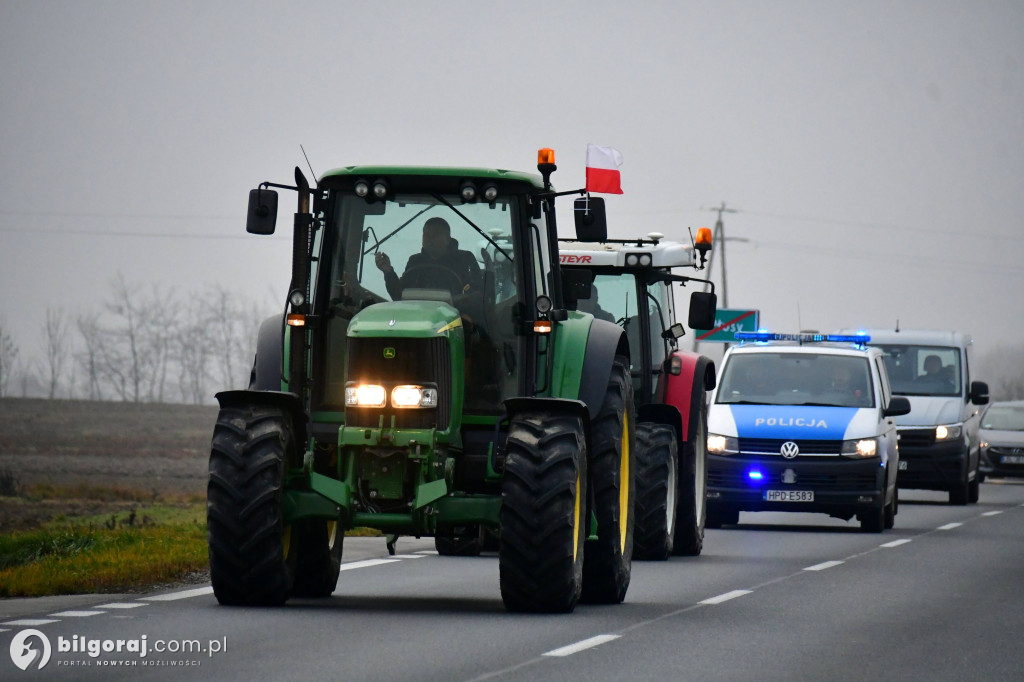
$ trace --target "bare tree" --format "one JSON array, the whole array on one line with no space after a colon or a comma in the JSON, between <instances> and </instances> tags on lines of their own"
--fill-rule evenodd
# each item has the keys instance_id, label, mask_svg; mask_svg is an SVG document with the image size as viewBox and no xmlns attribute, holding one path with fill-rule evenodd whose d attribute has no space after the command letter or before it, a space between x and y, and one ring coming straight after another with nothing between
<instances>
[{"instance_id":1,"label":"bare tree","mask_svg":"<svg viewBox=\"0 0 1024 682\"><path fill-rule=\"evenodd\" d=\"M1014 400L1024 398L1024 346L1009 347L1005 346L1000 346L979 359L978 366L972 378L989 382L992 400Z\"/></svg>"},{"instance_id":2,"label":"bare tree","mask_svg":"<svg viewBox=\"0 0 1024 682\"><path fill-rule=\"evenodd\" d=\"M213 303L210 310L210 328L215 358L215 380L219 388L235 388L247 386L250 367L255 350L255 343L260 320L262 316L257 305L252 302L231 292L223 286L218 285L211 287L208 297Z\"/></svg>"},{"instance_id":3,"label":"bare tree","mask_svg":"<svg viewBox=\"0 0 1024 682\"><path fill-rule=\"evenodd\" d=\"M9 395L9 391L10 383L16 369L19 350L6 328L6 320L0 320L0 398Z\"/></svg>"},{"instance_id":4,"label":"bare tree","mask_svg":"<svg viewBox=\"0 0 1024 682\"><path fill-rule=\"evenodd\" d=\"M209 367L212 351L207 321L203 313L206 306L206 298L194 294L190 298L176 332L175 339L176 352L175 356L178 366L178 382L183 401L201 405L207 397L207 384L209 377Z\"/></svg>"},{"instance_id":5,"label":"bare tree","mask_svg":"<svg viewBox=\"0 0 1024 682\"><path fill-rule=\"evenodd\" d=\"M46 380L48 395L50 399L55 399L67 364L68 346L68 327L64 310L48 308L46 312L46 320L43 328L45 339L45 358L40 373Z\"/></svg>"},{"instance_id":6,"label":"bare tree","mask_svg":"<svg viewBox=\"0 0 1024 682\"><path fill-rule=\"evenodd\" d=\"M99 324L99 315L94 312L77 316L76 321L77 329L84 343L84 349L77 357L78 363L83 371L85 378L85 396L90 400L100 400L103 396L100 383L100 355L102 340L102 334Z\"/></svg>"}]
</instances>

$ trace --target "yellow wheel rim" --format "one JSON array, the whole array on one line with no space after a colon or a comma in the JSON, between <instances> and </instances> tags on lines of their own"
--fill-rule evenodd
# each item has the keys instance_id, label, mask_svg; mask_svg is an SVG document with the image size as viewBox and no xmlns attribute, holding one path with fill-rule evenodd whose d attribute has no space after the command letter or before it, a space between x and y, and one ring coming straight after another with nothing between
<instances>
[{"instance_id":1,"label":"yellow wheel rim","mask_svg":"<svg viewBox=\"0 0 1024 682\"><path fill-rule=\"evenodd\" d=\"M629 508L629 467L630 453L628 436L629 432L628 414L623 414L623 420L622 443L621 447L620 468L619 513L620 552L625 553Z\"/></svg>"},{"instance_id":2,"label":"yellow wheel rim","mask_svg":"<svg viewBox=\"0 0 1024 682\"><path fill-rule=\"evenodd\" d=\"M581 504L581 498L580 494L581 480L579 471L578 469L577 476L575 493L574 508L573 535L573 549L574 563L578 556L580 528Z\"/></svg>"}]
</instances>

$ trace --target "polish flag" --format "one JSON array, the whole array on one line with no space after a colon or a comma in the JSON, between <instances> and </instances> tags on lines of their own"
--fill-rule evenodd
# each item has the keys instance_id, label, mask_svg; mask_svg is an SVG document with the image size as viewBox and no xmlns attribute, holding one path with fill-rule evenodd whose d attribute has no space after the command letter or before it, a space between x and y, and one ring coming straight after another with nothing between
<instances>
[{"instance_id":1,"label":"polish flag","mask_svg":"<svg viewBox=\"0 0 1024 682\"><path fill-rule=\"evenodd\" d=\"M622 162L622 154L617 150L610 147L604 147L588 144L586 166L586 192L617 194L623 194L620 183L620 173L618 169Z\"/></svg>"}]
</instances>

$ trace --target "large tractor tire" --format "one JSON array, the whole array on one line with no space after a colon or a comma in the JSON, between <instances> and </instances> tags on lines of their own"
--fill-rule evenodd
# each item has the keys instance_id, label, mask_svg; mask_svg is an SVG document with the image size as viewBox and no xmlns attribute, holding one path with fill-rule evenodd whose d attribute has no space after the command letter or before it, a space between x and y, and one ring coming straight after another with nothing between
<instances>
[{"instance_id":1,"label":"large tractor tire","mask_svg":"<svg viewBox=\"0 0 1024 682\"><path fill-rule=\"evenodd\" d=\"M295 575L292 595L298 597L321 598L330 596L337 586L343 549L344 532L337 522L317 519L294 523L292 533L292 550L295 555Z\"/></svg>"},{"instance_id":2,"label":"large tractor tire","mask_svg":"<svg viewBox=\"0 0 1024 682\"><path fill-rule=\"evenodd\" d=\"M693 438L682 446L684 455L681 470L675 538L673 551L675 555L698 556L702 551L707 514L706 504L707 490L707 406L702 393L698 408L697 420Z\"/></svg>"},{"instance_id":3,"label":"large tractor tire","mask_svg":"<svg viewBox=\"0 0 1024 682\"><path fill-rule=\"evenodd\" d=\"M613 604L623 602L630 580L634 539L635 469L634 457L635 447L633 391L626 358L615 357L602 407L591 425L592 452L589 465L592 511L597 523L597 539L588 539L584 548L583 589L581 598L584 602Z\"/></svg>"},{"instance_id":4,"label":"large tractor tire","mask_svg":"<svg viewBox=\"0 0 1024 682\"><path fill-rule=\"evenodd\" d=\"M292 528L283 524L282 499L285 463L296 455L293 431L288 413L276 408L267 406L223 407L218 415L211 447L207 504L208 541L211 578L215 596L222 605L278 605L285 602L292 590L295 567L295 556L291 549Z\"/></svg>"},{"instance_id":5,"label":"large tractor tire","mask_svg":"<svg viewBox=\"0 0 1024 682\"><path fill-rule=\"evenodd\" d=\"M583 580L584 543L586 538L586 518L587 452L583 424L578 417L533 411L516 415L510 423L502 488L502 505L500 514L501 540L498 553L501 595L507 610L520 612L571 612L580 598Z\"/></svg>"},{"instance_id":6,"label":"large tractor tire","mask_svg":"<svg viewBox=\"0 0 1024 682\"><path fill-rule=\"evenodd\" d=\"M646 560L665 560L672 554L674 541L677 506L676 496L678 488L678 449L676 433L670 426L647 422L637 424L636 433L636 493L633 559Z\"/></svg>"}]
</instances>

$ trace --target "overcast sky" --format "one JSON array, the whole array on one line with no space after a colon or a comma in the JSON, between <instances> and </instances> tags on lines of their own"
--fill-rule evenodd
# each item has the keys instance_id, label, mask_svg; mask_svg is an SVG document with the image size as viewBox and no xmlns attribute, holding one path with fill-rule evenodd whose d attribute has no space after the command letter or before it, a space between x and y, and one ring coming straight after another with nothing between
<instances>
[{"instance_id":1,"label":"overcast sky","mask_svg":"<svg viewBox=\"0 0 1024 682\"><path fill-rule=\"evenodd\" d=\"M537 147L556 149L558 189L582 187L587 142L621 150L624 195L607 197L611 235L625 237L656 231L683 240L688 227L713 226L719 204L739 210L724 215L727 246L728 306L760 309L762 325L778 331L868 325L970 330L981 352L1024 335L1024 2L971 0L570 2L521 0L514 2L84 2L0 0L0 317L28 356L39 346L47 307L76 313L99 309L119 271L129 283L188 293L217 282L259 300L284 299L289 267L288 228L267 239L244 233L247 191L262 181L290 182L304 146L317 174L337 166L380 163L483 166L535 171Z\"/></svg>"}]
</instances>

